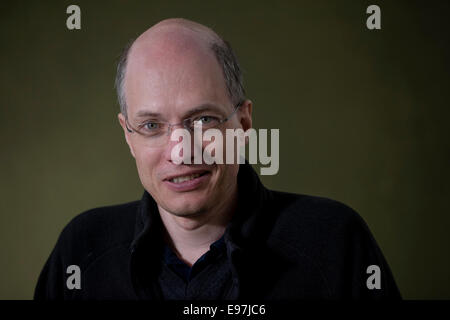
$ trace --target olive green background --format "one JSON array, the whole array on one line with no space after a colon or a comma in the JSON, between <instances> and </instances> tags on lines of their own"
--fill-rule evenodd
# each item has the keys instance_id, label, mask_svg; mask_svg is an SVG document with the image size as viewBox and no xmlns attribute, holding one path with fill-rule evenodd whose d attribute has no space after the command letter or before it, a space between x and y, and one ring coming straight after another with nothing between
<instances>
[{"instance_id":1,"label":"olive green background","mask_svg":"<svg viewBox=\"0 0 450 320\"><path fill-rule=\"evenodd\" d=\"M0 5L1 74L0 79L1 160L0 167L0 299L30 299L39 274L63 227L76 215L90 208L140 199L143 190L117 120L118 107L113 85L116 61L121 49L129 40L164 18L183 17L203 23L213 28L233 45L243 67L247 93L254 103L254 127L280 129L280 170L276 176L262 176L263 182L272 189L329 197L345 203L359 212L371 229L390 265L403 296L408 299L450 299L450 263L448 246L450 242L449 189L449 42L448 23L449 3L445 1L251 1L147 1L3 1ZM376 3L381 7L382 30L369 31L366 27L366 6ZM81 31L69 31L66 27L66 7L77 3L81 8Z\"/></svg>"}]
</instances>

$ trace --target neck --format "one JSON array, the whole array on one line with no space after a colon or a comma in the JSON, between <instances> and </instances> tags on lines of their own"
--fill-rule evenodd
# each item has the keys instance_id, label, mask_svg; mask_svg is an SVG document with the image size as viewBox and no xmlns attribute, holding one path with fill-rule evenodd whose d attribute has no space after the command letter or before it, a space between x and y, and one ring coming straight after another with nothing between
<instances>
[{"instance_id":1,"label":"neck","mask_svg":"<svg viewBox=\"0 0 450 320\"><path fill-rule=\"evenodd\" d=\"M229 223L236 208L237 200L237 187L235 191L231 193L229 198L224 201L219 205L214 207L209 210L198 215L192 215L188 217L177 216L158 206L162 222L165 228L164 236L166 242L175 252L180 259L191 267L203 254L209 250L211 244L217 240L223 235L228 224Z\"/></svg>"}]
</instances>

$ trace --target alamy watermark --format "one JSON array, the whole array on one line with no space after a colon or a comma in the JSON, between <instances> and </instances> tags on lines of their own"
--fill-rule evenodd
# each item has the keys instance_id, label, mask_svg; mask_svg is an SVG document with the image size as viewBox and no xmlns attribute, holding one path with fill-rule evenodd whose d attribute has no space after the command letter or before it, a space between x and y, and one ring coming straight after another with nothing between
<instances>
[{"instance_id":1,"label":"alamy watermark","mask_svg":"<svg viewBox=\"0 0 450 320\"><path fill-rule=\"evenodd\" d=\"M366 273L371 275L367 278L366 285L369 290L379 289L377 290L381 289L381 271L379 266L377 265L369 265L366 270Z\"/></svg>"},{"instance_id":2,"label":"alamy watermark","mask_svg":"<svg viewBox=\"0 0 450 320\"><path fill-rule=\"evenodd\" d=\"M66 286L69 290L73 290L75 289L80 290L81 288L81 271L79 266L77 265L69 265L66 270L66 273L69 274L66 281Z\"/></svg>"},{"instance_id":3,"label":"alamy watermark","mask_svg":"<svg viewBox=\"0 0 450 320\"><path fill-rule=\"evenodd\" d=\"M194 164L200 164L204 163L209 164L233 164L237 163L241 164L245 163L246 146L248 145L248 162L251 164L260 164L268 167L260 167L260 175L274 175L278 173L279 167L279 129L270 129L270 156L268 153L268 129L262 129L257 130L252 128L245 131L242 129L226 129L225 138L222 131L214 128L203 131L201 125L194 127L193 134L193 138L190 131L184 128L177 129L172 132L170 140L180 142L172 148L171 155L172 162L176 164L191 164L192 155L194 159ZM206 146L203 145L204 141L208 143Z\"/></svg>"},{"instance_id":4,"label":"alamy watermark","mask_svg":"<svg viewBox=\"0 0 450 320\"><path fill-rule=\"evenodd\" d=\"M66 21L66 25L67 29L72 30L80 30L81 28L81 10L79 6L77 5L69 5L66 10L66 14L71 14L67 17Z\"/></svg>"}]
</instances>

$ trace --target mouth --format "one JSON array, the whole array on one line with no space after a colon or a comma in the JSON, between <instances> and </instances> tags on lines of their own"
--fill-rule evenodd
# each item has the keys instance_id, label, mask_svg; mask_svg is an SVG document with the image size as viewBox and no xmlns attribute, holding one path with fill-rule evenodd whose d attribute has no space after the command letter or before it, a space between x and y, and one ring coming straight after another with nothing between
<instances>
[{"instance_id":1,"label":"mouth","mask_svg":"<svg viewBox=\"0 0 450 320\"><path fill-rule=\"evenodd\" d=\"M198 173L196 173L188 175L180 176L167 179L167 181L177 184L183 183L184 182L193 180L202 176L203 176L209 172L204 171L206 172Z\"/></svg>"},{"instance_id":2,"label":"mouth","mask_svg":"<svg viewBox=\"0 0 450 320\"><path fill-rule=\"evenodd\" d=\"M182 192L193 191L199 189L208 184L212 175L211 171L201 170L196 170L198 171L193 171L182 174L179 174L167 177L164 181L165 185L171 190L175 192Z\"/></svg>"}]
</instances>

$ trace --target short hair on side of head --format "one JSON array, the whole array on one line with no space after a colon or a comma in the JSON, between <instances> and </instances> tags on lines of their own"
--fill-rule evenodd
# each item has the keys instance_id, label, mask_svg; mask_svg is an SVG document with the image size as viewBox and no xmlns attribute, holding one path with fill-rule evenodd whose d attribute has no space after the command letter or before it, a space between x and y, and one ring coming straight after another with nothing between
<instances>
[{"instance_id":1,"label":"short hair on side of head","mask_svg":"<svg viewBox=\"0 0 450 320\"><path fill-rule=\"evenodd\" d=\"M228 94L233 105L240 103L245 100L245 91L243 83L243 75L237 58L230 44L226 41L219 37L210 43L210 48L214 54L222 70ZM128 56L135 39L133 39L125 46L119 58L115 81L115 86L117 93L118 101L120 108L120 112L127 118L127 107L124 87L124 83L127 64Z\"/></svg>"},{"instance_id":2,"label":"short hair on side of head","mask_svg":"<svg viewBox=\"0 0 450 320\"><path fill-rule=\"evenodd\" d=\"M213 41L210 48L214 53L217 60L222 69L228 93L233 105L240 103L245 99L245 91L243 83L243 77L241 69L237 58L230 44L226 41L220 38L220 41Z\"/></svg>"},{"instance_id":3,"label":"short hair on side of head","mask_svg":"<svg viewBox=\"0 0 450 320\"><path fill-rule=\"evenodd\" d=\"M129 52L135 39L131 39L126 45L121 52L117 66L117 69L115 81L115 86L118 100L120 108L120 111L126 118L127 114L127 110L126 99L124 89L124 82L125 76L128 57Z\"/></svg>"}]
</instances>

